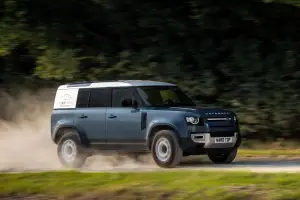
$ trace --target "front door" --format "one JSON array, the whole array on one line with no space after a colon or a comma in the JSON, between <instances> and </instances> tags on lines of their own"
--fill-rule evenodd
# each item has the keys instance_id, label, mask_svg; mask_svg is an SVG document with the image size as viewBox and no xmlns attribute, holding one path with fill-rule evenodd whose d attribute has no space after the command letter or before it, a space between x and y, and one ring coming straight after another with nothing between
<instances>
[{"instance_id":1,"label":"front door","mask_svg":"<svg viewBox=\"0 0 300 200\"><path fill-rule=\"evenodd\" d=\"M116 150L124 151L136 151L145 149L145 139L143 136L141 129L142 114L140 110L132 107L122 107L122 100L131 98L131 99L135 100L134 96L135 88L114 88L112 91L112 108L107 108L106 117L107 145Z\"/></svg>"}]
</instances>

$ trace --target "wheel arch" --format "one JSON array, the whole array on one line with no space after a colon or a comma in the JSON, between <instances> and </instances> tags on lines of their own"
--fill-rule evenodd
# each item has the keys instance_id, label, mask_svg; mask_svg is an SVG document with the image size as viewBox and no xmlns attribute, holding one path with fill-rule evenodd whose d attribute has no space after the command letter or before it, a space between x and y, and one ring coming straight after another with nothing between
<instances>
[{"instance_id":1,"label":"wheel arch","mask_svg":"<svg viewBox=\"0 0 300 200\"><path fill-rule=\"evenodd\" d=\"M151 145L154 138L157 132L159 132L161 130L169 130L174 132L175 136L178 140L178 141L180 145L180 139L179 135L180 136L179 132L176 127L170 124L155 124L157 125L153 125L150 130L147 138L147 146L150 151L151 149Z\"/></svg>"},{"instance_id":2,"label":"wheel arch","mask_svg":"<svg viewBox=\"0 0 300 200\"><path fill-rule=\"evenodd\" d=\"M60 126L55 132L53 136L53 140L55 144L58 144L59 141L63 136L64 135L71 131L75 131L77 135L80 140L81 143L87 145L88 143L87 137L86 136L83 132L79 131L80 130L76 127L72 125L63 125L65 126Z\"/></svg>"}]
</instances>

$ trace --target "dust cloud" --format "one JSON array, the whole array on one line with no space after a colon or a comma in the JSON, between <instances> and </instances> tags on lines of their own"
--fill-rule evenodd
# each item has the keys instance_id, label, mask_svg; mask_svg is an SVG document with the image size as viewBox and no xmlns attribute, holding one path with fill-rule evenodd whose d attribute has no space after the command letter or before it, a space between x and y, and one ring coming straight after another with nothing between
<instances>
[{"instance_id":1,"label":"dust cloud","mask_svg":"<svg viewBox=\"0 0 300 200\"><path fill-rule=\"evenodd\" d=\"M9 171L7 172L20 171L63 170L63 168L58 161L56 151L56 145L52 142L50 134L50 120L53 104L55 94L55 90L51 89L43 89L42 91L36 92L20 92L16 95L9 95L6 93L0 93L0 113L3 120L0 121L0 171ZM84 167L85 168L95 170L108 170L116 168L138 168L151 165L153 168L153 161L148 155L140 157L138 161L125 156L115 155L103 156L102 155L89 157Z\"/></svg>"}]
</instances>

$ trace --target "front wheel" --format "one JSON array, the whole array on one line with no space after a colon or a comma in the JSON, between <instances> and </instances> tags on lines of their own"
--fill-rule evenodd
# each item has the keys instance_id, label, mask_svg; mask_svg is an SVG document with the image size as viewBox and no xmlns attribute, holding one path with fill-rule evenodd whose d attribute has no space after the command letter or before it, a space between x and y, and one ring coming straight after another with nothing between
<instances>
[{"instance_id":1,"label":"front wheel","mask_svg":"<svg viewBox=\"0 0 300 200\"><path fill-rule=\"evenodd\" d=\"M237 148L234 149L234 150L227 152L222 152L218 153L214 152L209 152L208 155L209 158L213 163L218 164L229 164L236 158L237 152Z\"/></svg>"},{"instance_id":2,"label":"front wheel","mask_svg":"<svg viewBox=\"0 0 300 200\"><path fill-rule=\"evenodd\" d=\"M65 167L70 168L81 168L84 164L88 156L88 155L84 150L83 146L82 146L78 137L76 133L75 132L71 132L66 134L62 137L58 143L57 152L60 163Z\"/></svg>"},{"instance_id":3,"label":"front wheel","mask_svg":"<svg viewBox=\"0 0 300 200\"><path fill-rule=\"evenodd\" d=\"M151 150L152 156L156 164L161 167L166 168L170 168L175 166L179 164L181 160L183 153L178 141L178 140L174 132L170 130L162 130L158 132L157 133L154 138L151 146Z\"/></svg>"}]
</instances>

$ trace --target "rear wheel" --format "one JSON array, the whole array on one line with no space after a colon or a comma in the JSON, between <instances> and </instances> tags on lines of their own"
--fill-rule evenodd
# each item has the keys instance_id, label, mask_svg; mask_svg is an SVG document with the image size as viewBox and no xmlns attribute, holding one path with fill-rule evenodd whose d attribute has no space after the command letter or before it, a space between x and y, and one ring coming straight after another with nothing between
<instances>
[{"instance_id":1,"label":"rear wheel","mask_svg":"<svg viewBox=\"0 0 300 200\"><path fill-rule=\"evenodd\" d=\"M154 138L151 146L151 150L152 156L156 164L161 167L166 168L170 168L175 166L179 164L181 160L183 153L178 141L177 137L176 137L174 132L170 130L162 130L158 132L157 133Z\"/></svg>"},{"instance_id":2,"label":"rear wheel","mask_svg":"<svg viewBox=\"0 0 300 200\"><path fill-rule=\"evenodd\" d=\"M208 155L209 158L213 163L218 164L228 164L232 162L235 158L237 154L237 150L239 149L235 148L234 150L227 152L222 152L218 153L214 152L209 152Z\"/></svg>"},{"instance_id":3,"label":"rear wheel","mask_svg":"<svg viewBox=\"0 0 300 200\"><path fill-rule=\"evenodd\" d=\"M70 131L72 132L67 133L63 136L62 137L58 143L57 150L58 157L60 162L64 167L71 168L81 168L84 164L88 156L88 155L85 151L83 146L82 146L77 134L75 131Z\"/></svg>"}]
</instances>

